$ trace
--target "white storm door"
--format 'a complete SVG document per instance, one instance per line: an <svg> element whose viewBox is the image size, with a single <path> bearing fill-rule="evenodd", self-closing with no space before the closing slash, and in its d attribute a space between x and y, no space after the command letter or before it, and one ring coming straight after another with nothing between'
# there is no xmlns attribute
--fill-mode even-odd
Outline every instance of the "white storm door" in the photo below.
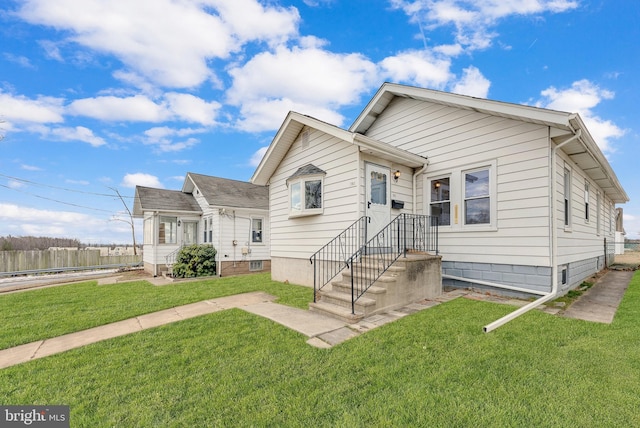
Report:
<svg viewBox="0 0 640 428"><path fill-rule="evenodd" d="M367 239L370 239L383 229L390 221L391 216L390 203L390 169L376 165L367 163L365 169L366 179L366 191L365 214L370 218L370 222L367 227Z"/></svg>

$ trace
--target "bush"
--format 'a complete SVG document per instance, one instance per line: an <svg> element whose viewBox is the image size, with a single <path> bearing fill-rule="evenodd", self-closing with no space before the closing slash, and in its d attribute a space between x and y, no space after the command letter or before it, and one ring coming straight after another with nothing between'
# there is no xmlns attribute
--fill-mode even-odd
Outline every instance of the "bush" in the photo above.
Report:
<svg viewBox="0 0 640 428"><path fill-rule="evenodd" d="M194 244L182 248L177 255L176 262L173 266L173 276L180 278L188 278L215 275L216 271L216 261L215 263L216 249L210 245L200 245Z"/></svg>

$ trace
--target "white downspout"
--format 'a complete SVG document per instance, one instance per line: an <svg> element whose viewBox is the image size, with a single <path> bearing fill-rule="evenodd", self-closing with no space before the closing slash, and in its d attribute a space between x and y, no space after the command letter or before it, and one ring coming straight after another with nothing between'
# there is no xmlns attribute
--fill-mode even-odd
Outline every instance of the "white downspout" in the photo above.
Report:
<svg viewBox="0 0 640 428"><path fill-rule="evenodd" d="M412 185L413 186L412 191L412 198L413 196L412 205L412 214L417 214L417 177L424 172L428 165L428 163L425 163L418 171L413 174Z"/></svg>
<svg viewBox="0 0 640 428"><path fill-rule="evenodd" d="M558 293L557 262L557 234L556 193L556 163L556 158L557 150L569 143L581 137L581 129L578 129L574 135L565 141L553 147L550 153L551 159L551 215L551 253L552 275L552 285L551 292L544 296L493 322L483 327L483 331L487 333L499 327L534 308L556 297ZM552 142L550 136L548 141Z"/></svg>

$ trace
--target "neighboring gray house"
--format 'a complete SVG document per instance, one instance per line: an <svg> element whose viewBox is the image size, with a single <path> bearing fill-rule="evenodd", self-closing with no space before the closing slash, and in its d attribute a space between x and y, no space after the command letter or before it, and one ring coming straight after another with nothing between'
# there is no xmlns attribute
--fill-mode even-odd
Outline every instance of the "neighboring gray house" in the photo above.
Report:
<svg viewBox="0 0 640 428"><path fill-rule="evenodd" d="M188 172L181 191L136 186L133 215L143 219L143 258L145 270L156 276L168 270L180 248L192 244L212 244L217 250L217 274L221 276L249 272L266 271L270 270L268 188L250 183Z"/></svg>
<svg viewBox="0 0 640 428"><path fill-rule="evenodd" d="M372 236L399 213L427 214L439 217L439 246L444 284L491 287L517 293L562 294L605 266L606 257L614 255L613 244L605 252L603 243L615 242L615 204L628 202L628 196L579 115L387 83L382 86L348 131L293 111L287 115L250 182L269 187L271 233L271 272L274 280L313 285L313 265L308 261L311 255L364 215L371 218L368 234Z"/></svg>

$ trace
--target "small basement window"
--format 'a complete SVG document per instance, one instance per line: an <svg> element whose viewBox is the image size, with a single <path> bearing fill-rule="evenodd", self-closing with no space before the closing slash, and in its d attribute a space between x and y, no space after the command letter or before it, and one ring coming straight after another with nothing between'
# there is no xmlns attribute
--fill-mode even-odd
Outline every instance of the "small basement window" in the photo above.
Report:
<svg viewBox="0 0 640 428"><path fill-rule="evenodd" d="M263 261L261 260L258 260L254 261L250 261L249 270L252 271L258 271L263 270Z"/></svg>

